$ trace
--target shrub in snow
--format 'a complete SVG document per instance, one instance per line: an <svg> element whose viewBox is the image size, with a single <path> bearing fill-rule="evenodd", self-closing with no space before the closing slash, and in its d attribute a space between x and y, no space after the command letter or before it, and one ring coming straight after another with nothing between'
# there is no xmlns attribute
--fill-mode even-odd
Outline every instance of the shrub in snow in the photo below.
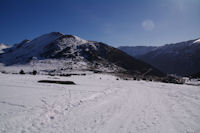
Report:
<svg viewBox="0 0 200 133"><path fill-rule="evenodd" d="M163 81L161 82L167 83L171 83L180 84L184 84L184 80L180 77L178 77L173 75L169 75L161 80Z"/></svg>
<svg viewBox="0 0 200 133"><path fill-rule="evenodd" d="M3 70L4 71L0 71L2 72L0 73L7 74L7 72Z"/></svg>
<svg viewBox="0 0 200 133"><path fill-rule="evenodd" d="M19 73L20 74L25 74L25 73L22 68Z"/></svg>
<svg viewBox="0 0 200 133"><path fill-rule="evenodd" d="M37 74L37 71L35 70L33 70L32 74L35 75Z"/></svg>
<svg viewBox="0 0 200 133"><path fill-rule="evenodd" d="M144 76L142 79L143 80L147 80Z"/></svg>

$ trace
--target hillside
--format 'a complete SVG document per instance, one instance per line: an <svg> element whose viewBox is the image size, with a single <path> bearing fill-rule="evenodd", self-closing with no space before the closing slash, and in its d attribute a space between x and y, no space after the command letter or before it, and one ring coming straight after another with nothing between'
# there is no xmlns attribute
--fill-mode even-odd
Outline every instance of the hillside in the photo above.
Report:
<svg viewBox="0 0 200 133"><path fill-rule="evenodd" d="M139 56L146 54L151 51L157 48L158 47L150 46L121 46L117 48L119 49L136 58Z"/></svg>
<svg viewBox="0 0 200 133"><path fill-rule="evenodd" d="M141 54L137 54L139 50L137 48L133 47L131 47L135 50L131 50L130 48L130 51L124 50L127 53L133 56L134 57L139 59L145 62L150 64L155 67L161 71L162 71L169 74L176 74L182 76L187 76L200 71L200 39L196 39L194 40L187 41L171 44L169 44L155 48L152 49L146 53ZM133 52L136 51L135 54L131 54L131 51ZM148 49L148 47L147 47L143 49Z"/></svg>
<svg viewBox="0 0 200 133"><path fill-rule="evenodd" d="M0 62L5 66L21 66L21 67L29 65L38 69L51 69L48 71L72 70L76 69L77 70L92 70L104 72L126 73L134 75L144 75L157 76L161 77L165 75L158 70L149 65L130 56L120 50L110 46L101 42L92 41L88 41L76 36L72 35L65 35L61 33L57 32L53 32L40 36L35 39L31 40L25 40L18 44L16 44L11 48L5 50L8 51L0 56Z"/></svg>

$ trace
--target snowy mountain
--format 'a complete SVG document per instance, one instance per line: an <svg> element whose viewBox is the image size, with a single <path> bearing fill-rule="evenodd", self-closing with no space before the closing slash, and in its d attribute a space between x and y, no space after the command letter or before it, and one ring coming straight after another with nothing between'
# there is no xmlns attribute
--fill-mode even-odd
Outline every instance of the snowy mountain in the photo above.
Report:
<svg viewBox="0 0 200 133"><path fill-rule="evenodd" d="M157 48L158 47L150 46L121 46L117 48L119 48L119 49L136 58L139 56L143 55Z"/></svg>
<svg viewBox="0 0 200 133"><path fill-rule="evenodd" d="M30 66L34 68L42 70L46 69L50 69L52 71L77 70L91 70L107 72L120 72L138 75L141 75L164 76L164 74L158 70L149 65L138 60L115 48L101 42L91 41L85 40L79 37L72 35L65 35L61 33L57 32L53 32L40 36L35 39L31 40L25 40L18 44L16 44L11 48L6 49L6 53L2 54L0 57L0 63L6 66Z"/></svg>
<svg viewBox="0 0 200 133"><path fill-rule="evenodd" d="M139 59L140 59L145 62L148 63L162 71L166 73L173 74L177 74L183 76L190 75L195 73L200 72L200 39L194 39L196 40L192 40L178 43L173 44L169 44L162 46L156 48L150 51L149 52L139 56L135 56ZM130 52L125 51L128 53Z"/></svg>
<svg viewBox="0 0 200 133"><path fill-rule="evenodd" d="M0 47L0 54L4 53L4 50L10 47L11 46L9 46L5 44L2 44L1 42Z"/></svg>

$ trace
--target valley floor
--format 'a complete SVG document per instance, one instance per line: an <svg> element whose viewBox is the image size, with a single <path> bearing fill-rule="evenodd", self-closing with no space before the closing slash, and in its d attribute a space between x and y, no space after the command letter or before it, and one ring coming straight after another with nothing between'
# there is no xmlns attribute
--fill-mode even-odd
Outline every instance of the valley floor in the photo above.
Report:
<svg viewBox="0 0 200 133"><path fill-rule="evenodd" d="M0 133L200 133L200 87L198 86L168 84L156 82L134 81L116 80L116 77L110 75L96 74L89 74L85 76L60 77L54 76L53 77L42 75L22 75L0 74ZM76 85L65 85L42 83L38 83L37 81L42 79L63 80L75 81Z"/></svg>

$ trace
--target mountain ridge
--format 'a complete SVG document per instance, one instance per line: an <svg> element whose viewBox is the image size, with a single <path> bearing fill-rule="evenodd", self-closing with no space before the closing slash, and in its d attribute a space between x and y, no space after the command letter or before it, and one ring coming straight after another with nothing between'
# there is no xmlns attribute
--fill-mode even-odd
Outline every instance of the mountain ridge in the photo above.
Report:
<svg viewBox="0 0 200 133"><path fill-rule="evenodd" d="M142 55L137 56L132 56L141 60L145 62L150 64L155 67L161 71L162 71L169 74L176 74L182 76L187 76L200 71L200 39L198 38L199 39L188 40L190 41L185 41L177 43L167 44L163 46L160 46ZM126 51L124 51L127 53L130 53Z"/></svg>
<svg viewBox="0 0 200 133"><path fill-rule="evenodd" d="M139 56L143 55L157 48L156 46L122 46L118 47L118 48L123 51L136 58Z"/></svg>
<svg viewBox="0 0 200 133"><path fill-rule="evenodd" d="M36 38L32 40L25 40L18 44L17 44L10 48L5 51L8 51L0 56L0 62L6 66L19 65L24 65L29 64L33 66L46 64L45 68L51 65L55 65L55 69L58 69L57 63L58 65L60 63L59 69L65 70L66 69L74 69L76 66L76 69L90 69L102 71L113 72L120 72L127 73L135 75L143 75L144 73L147 75L157 76L161 77L165 75L165 74L156 69L150 65L136 59L128 55L122 51L118 49L101 42L91 41L85 40L79 37L72 35L65 35L59 32L50 32L52 33L45 34Z"/></svg>

